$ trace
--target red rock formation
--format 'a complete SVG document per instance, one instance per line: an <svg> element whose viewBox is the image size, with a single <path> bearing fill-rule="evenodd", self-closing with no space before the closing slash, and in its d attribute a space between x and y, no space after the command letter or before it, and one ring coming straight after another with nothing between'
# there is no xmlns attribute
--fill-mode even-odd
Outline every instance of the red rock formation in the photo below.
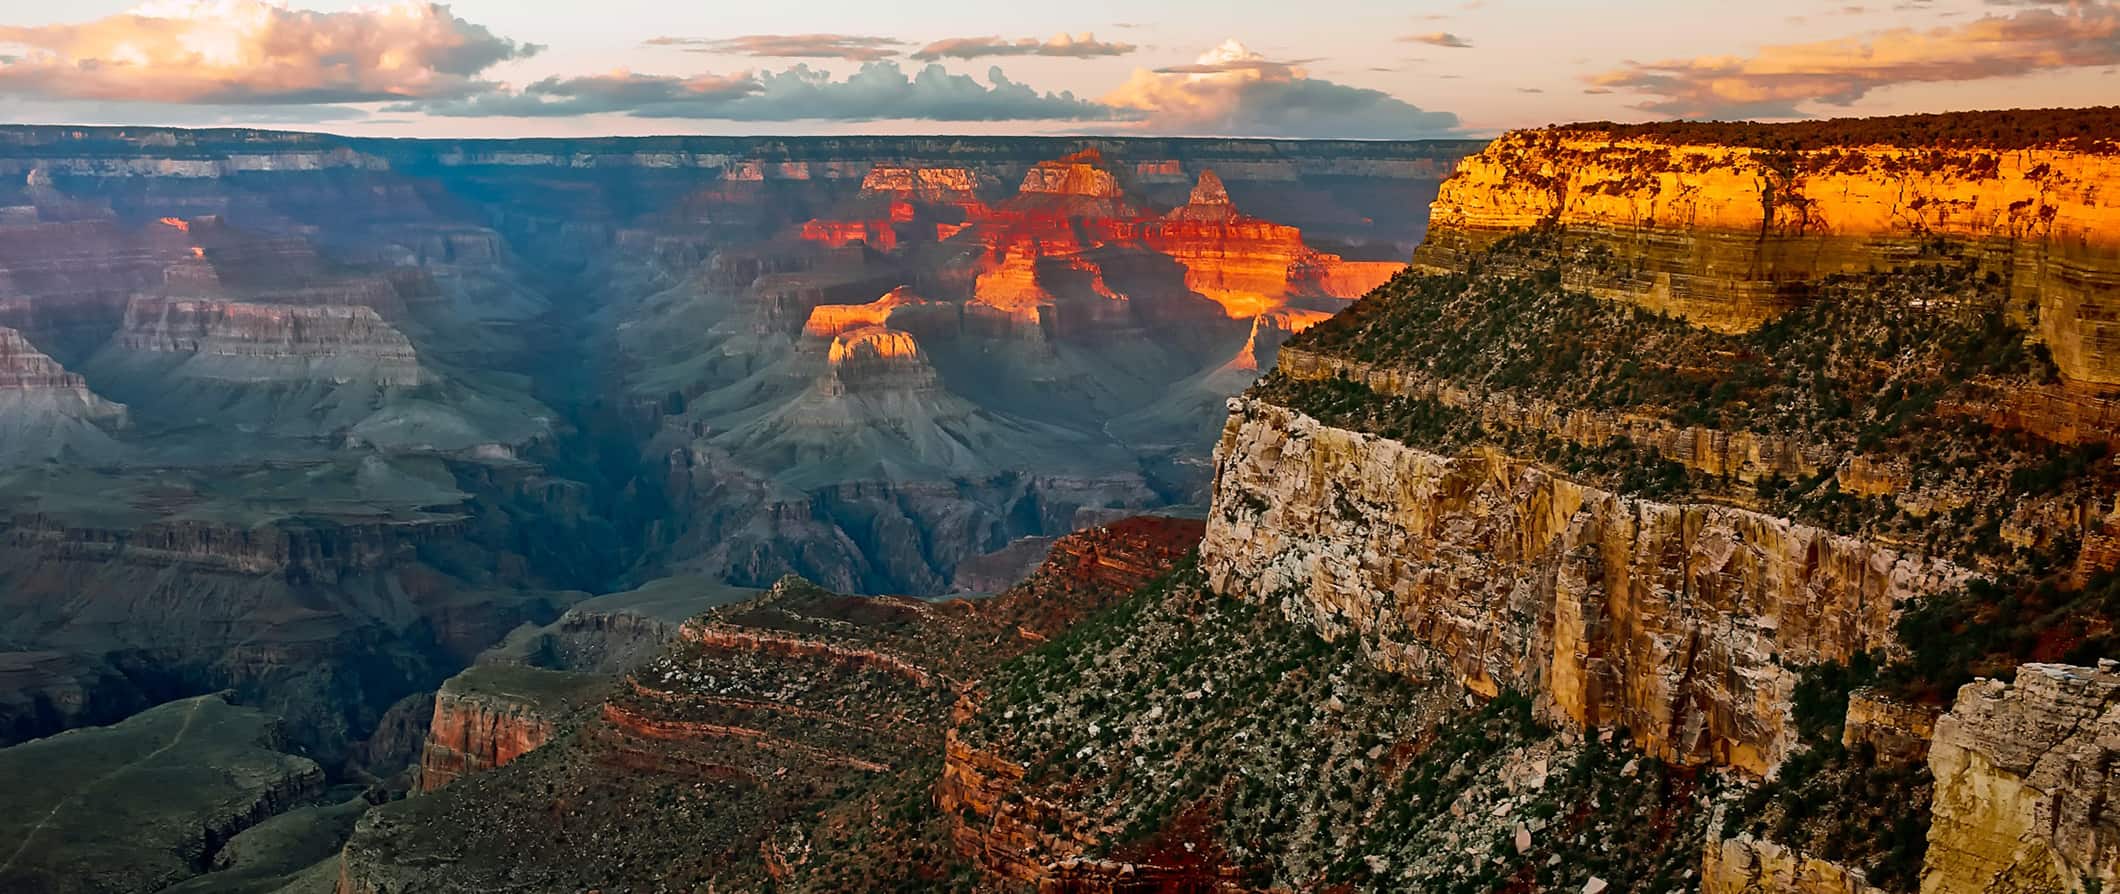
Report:
<svg viewBox="0 0 2120 894"><path fill-rule="evenodd" d="M563 719L603 695L608 677L510 665L478 665L454 677L436 694L432 719L420 759L420 787L430 792L468 775L503 766L550 741Z"/></svg>
<svg viewBox="0 0 2120 894"><path fill-rule="evenodd" d="M870 326L849 331L834 338L828 350L829 371L823 383L825 394L836 395L873 390L922 391L938 388L940 381L914 337L906 332L879 326Z"/></svg>
<svg viewBox="0 0 2120 894"><path fill-rule="evenodd" d="M819 305L812 310L804 328L804 335L828 339L865 327L889 327L925 337L946 336L954 333L957 326L957 311L955 306L946 302L931 302L913 291L910 286L900 286L865 304L839 304Z"/></svg>
<svg viewBox="0 0 2120 894"><path fill-rule="evenodd" d="M1068 581L1071 585L1129 594L1170 569L1175 561L1199 543L1206 523L1189 519L1144 516L1121 521L1108 526L1061 539L1052 549L1039 574ZM1024 599L1024 595L1013 593L1007 598Z"/></svg>
<svg viewBox="0 0 2120 894"><path fill-rule="evenodd" d="M704 649L759 654L782 658L816 659L844 667L878 670L899 676L918 686L928 687L934 684L930 673L905 658L871 649L850 648L821 641L749 631L710 621L699 621L686 624L681 631L682 638Z"/></svg>
<svg viewBox="0 0 2120 894"><path fill-rule="evenodd" d="M905 243L946 240L987 210L976 194L979 178L969 169L878 165L865 176L861 192L823 217L805 222L800 229L799 238L837 248L859 242L879 251L894 252Z"/></svg>
<svg viewBox="0 0 2120 894"><path fill-rule="evenodd" d="M486 701L463 699L446 694L437 699L430 732L421 757L420 783L422 790L432 791L465 776L504 765L546 743L554 731L552 719L524 711L517 706L498 706Z"/></svg>

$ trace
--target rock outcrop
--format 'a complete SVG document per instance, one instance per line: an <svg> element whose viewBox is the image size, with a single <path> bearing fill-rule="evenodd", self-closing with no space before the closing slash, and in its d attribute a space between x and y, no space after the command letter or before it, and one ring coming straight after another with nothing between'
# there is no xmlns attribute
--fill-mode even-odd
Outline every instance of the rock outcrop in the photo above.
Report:
<svg viewBox="0 0 2120 894"><path fill-rule="evenodd" d="M127 409L94 393L82 379L36 348L20 332L0 326L0 466L51 461L104 462L118 457L123 450L109 432L127 425Z"/></svg>
<svg viewBox="0 0 2120 894"><path fill-rule="evenodd" d="M1566 128L1509 134L1462 163L1433 206L1433 231L1415 261L1431 270L1457 269L1479 248L1507 235L1550 223L1610 253L1610 262L1576 270L1569 284L1725 331L1753 329L1804 299L1809 285L1829 275L1917 262L1942 246L1994 260L2070 382L2105 389L2120 385L2120 333L2112 330L2113 309L2120 300L2120 197L2120 157L2060 148L1990 149L1912 145L1849 145L1784 152L1674 136Z"/></svg>
<svg viewBox="0 0 2120 894"><path fill-rule="evenodd" d="M1862 875L1836 863L1803 854L1772 842L1745 834L1709 843L1702 869L1700 885L1701 894L1865 894L1886 894L1883 890L1870 885Z"/></svg>
<svg viewBox="0 0 2120 894"><path fill-rule="evenodd" d="M1535 694L1548 715L1578 728L1627 727L1646 751L1673 762L1728 764L1764 776L1795 746L1788 707L1800 665L1851 660L1858 652L1896 650L1894 624L1905 601L1956 585L1966 574L1950 565L1753 512L1706 504L1672 504L1614 495L1488 448L1446 458L1384 438L1331 428L1290 409L1240 400L1217 452L1217 485L1201 559L1212 585L1223 594L1275 603L1329 637L1359 636L1384 666L1457 680L1488 697L1506 688Z"/></svg>
<svg viewBox="0 0 2120 894"><path fill-rule="evenodd" d="M1285 306L1293 298L1304 296L1355 300L1403 266L1389 262L1349 264L1336 255L1317 251L1305 245L1301 230L1238 212L1221 179L1212 171L1204 171L1186 204L1141 227L1141 243L1178 261L1186 269L1186 287L1217 302L1232 318L1251 318Z"/></svg>
<svg viewBox="0 0 2120 894"><path fill-rule="evenodd" d="M911 333L880 326L869 326L843 332L833 339L827 355L830 370L825 386L826 394L844 394L851 391L869 390L915 392L936 390L940 381Z"/></svg>
<svg viewBox="0 0 2120 894"><path fill-rule="evenodd" d="M420 789L430 792L465 776L502 766L545 744L568 714L598 700L610 681L601 675L505 665L478 665L452 678L436 695L433 716L420 760Z"/></svg>
<svg viewBox="0 0 2120 894"><path fill-rule="evenodd" d="M1937 721L1928 763L1936 781L1932 822L1921 887L1923 894L1970 894L2000 891L2092 891L2120 883L2120 828L2111 806L2120 800L2114 769L2120 761L2120 677L2108 662L2095 669L2035 663L2018 669L2014 682L1983 680L1962 688L1950 712Z"/></svg>
<svg viewBox="0 0 2120 894"><path fill-rule="evenodd" d="M820 305L813 308L803 330L803 335L815 338L832 339L850 331L867 327L887 327L908 332L921 337L949 337L958 329L958 313L955 305L945 302L933 302L920 296L910 286L900 286L865 304Z"/></svg>

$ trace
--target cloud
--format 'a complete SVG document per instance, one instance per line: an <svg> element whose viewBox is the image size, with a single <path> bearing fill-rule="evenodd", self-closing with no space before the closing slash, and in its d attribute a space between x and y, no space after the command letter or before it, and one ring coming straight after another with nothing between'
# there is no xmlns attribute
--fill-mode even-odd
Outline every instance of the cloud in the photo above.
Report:
<svg viewBox="0 0 2120 894"><path fill-rule="evenodd" d="M1447 32L1432 32L1423 34L1409 35L1399 39L1404 42L1420 43L1445 48L1469 48L1473 46L1470 42L1455 34Z"/></svg>
<svg viewBox="0 0 2120 894"><path fill-rule="evenodd" d="M971 59L996 56L1038 56L1072 58L1110 57L1130 54L1138 48L1133 44L1098 41L1093 34L1085 32L1077 37L1063 33L1043 42L1031 37L1009 42L996 36L945 39L929 44L912 54L913 58L923 60L937 60L945 58Z"/></svg>
<svg viewBox="0 0 2120 894"><path fill-rule="evenodd" d="M896 57L907 42L887 37L834 34L812 34L790 35L759 34L720 39L657 37L644 42L650 46L678 47L688 52L783 58L822 58L867 62Z"/></svg>
<svg viewBox="0 0 2120 894"><path fill-rule="evenodd" d="M1232 39L1187 65L1137 70L1126 84L1104 97L1104 103L1138 118L1133 129L1162 133L1243 136L1406 138L1455 134L1460 123L1452 113L1425 111L1380 91L1354 87L1309 77L1299 62L1270 60Z"/></svg>
<svg viewBox="0 0 2120 894"><path fill-rule="evenodd" d="M0 92L24 98L224 105L315 104L461 96L491 87L477 76L498 63L533 55L541 48L505 39L452 14L446 5L409 1L345 12L295 11L264 0L160 0L120 14L74 25L0 26Z"/></svg>
<svg viewBox="0 0 2120 894"><path fill-rule="evenodd" d="M1799 104L1810 102L1847 106L1875 90L1898 84L1963 81L2120 63L2120 9L2102 4L2069 3L2065 12L2042 8L1926 30L1894 29L1865 40L1853 38L1766 47L1753 57L1723 56L1633 64L1587 78L1592 86L1634 92L1649 97L1638 108L1675 117L1802 117Z"/></svg>
<svg viewBox="0 0 2120 894"><path fill-rule="evenodd" d="M901 119L944 121L1104 121L1120 116L1110 107L1066 93L1042 93L1007 78L999 68L990 69L985 83L932 64L909 76L894 61L870 62L844 80L834 80L829 73L797 65L785 71L726 76L706 75L687 78L620 72L597 76L543 79L519 91L496 91L451 100L404 104L388 110L454 117L504 116L545 117L617 113L634 117L769 121L825 120L858 121Z"/></svg>

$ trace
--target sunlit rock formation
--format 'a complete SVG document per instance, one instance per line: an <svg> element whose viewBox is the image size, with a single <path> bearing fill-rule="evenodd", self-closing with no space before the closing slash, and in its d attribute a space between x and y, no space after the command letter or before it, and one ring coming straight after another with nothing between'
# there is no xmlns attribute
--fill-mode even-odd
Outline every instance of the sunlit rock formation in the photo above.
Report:
<svg viewBox="0 0 2120 894"><path fill-rule="evenodd" d="M1809 285L1830 274L1854 272L1918 260L1940 240L1996 261L2070 382L2103 387L2120 385L2120 357L2113 354L2108 310L2120 294L2120 239L2114 239L2120 164L2111 154L2057 148L1983 149L1976 146L1842 145L1783 152L1688 139L1686 133L1639 135L1588 128L1533 131L1509 135L1462 163L1435 203L1433 233L1416 258L1429 269L1452 268L1495 239L1546 223L1557 224L1610 250L1611 261L1573 274L1576 286L1730 332L1755 328L1803 299Z"/></svg>

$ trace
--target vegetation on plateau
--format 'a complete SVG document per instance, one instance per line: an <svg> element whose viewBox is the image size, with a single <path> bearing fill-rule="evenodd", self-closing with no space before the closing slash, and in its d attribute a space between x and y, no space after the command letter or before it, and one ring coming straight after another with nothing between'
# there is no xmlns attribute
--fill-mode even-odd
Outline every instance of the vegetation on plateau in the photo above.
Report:
<svg viewBox="0 0 2120 894"><path fill-rule="evenodd" d="M2120 106L2073 109L2025 109L1814 120L1769 124L1739 121L1673 121L1631 124L1596 122L1567 125L1555 129L1564 132L1592 132L1618 139L1646 139L1672 143L1702 144L1786 151L1808 151L1842 147L1891 146L1924 148L2009 150L2051 147L2106 153L2120 152L2112 135L2120 132Z"/></svg>

